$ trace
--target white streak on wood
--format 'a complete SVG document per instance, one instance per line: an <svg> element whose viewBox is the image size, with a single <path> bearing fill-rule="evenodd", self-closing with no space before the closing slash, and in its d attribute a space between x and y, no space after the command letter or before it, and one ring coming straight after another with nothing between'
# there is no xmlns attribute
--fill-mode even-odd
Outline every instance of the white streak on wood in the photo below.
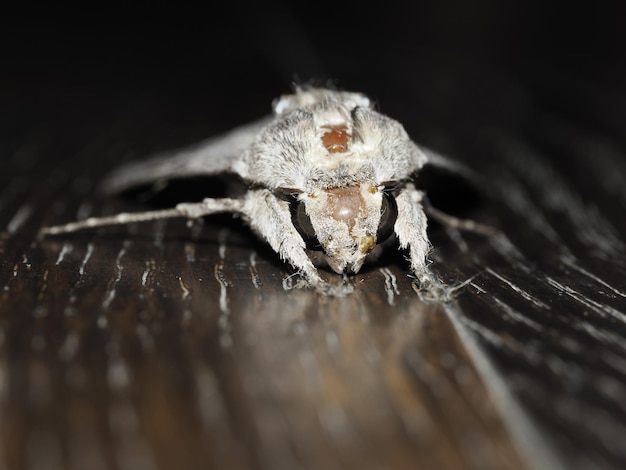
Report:
<svg viewBox="0 0 626 470"><path fill-rule="evenodd" d="M82 261L81 265L79 268L79 274L82 278L85 272L85 268L89 260L93 254L94 247L93 243L88 243L87 248L87 250L85 256Z"/></svg>
<svg viewBox="0 0 626 470"><path fill-rule="evenodd" d="M220 259L214 268L214 276L220 286L219 306L221 314L218 320L218 325L221 331L220 340L220 344L223 348L227 348L231 346L233 342L231 333L230 314L228 294L228 288L229 284L224 273L224 269L226 253L226 239L229 231L225 229L220 231L218 235L219 245L218 251Z"/></svg>
<svg viewBox="0 0 626 470"><path fill-rule="evenodd" d="M399 291L397 283L397 279L395 275L391 271L389 268L384 267L379 269L385 280L384 287L385 291L387 295L387 301L389 305L394 305L395 301L395 295L399 295Z"/></svg>
<svg viewBox="0 0 626 470"><path fill-rule="evenodd" d="M149 262L146 262L146 267L143 272L141 277L141 281L142 287L144 287L145 288L147 283L148 277L150 273L150 266Z"/></svg>
<svg viewBox="0 0 626 470"><path fill-rule="evenodd" d="M605 305L593 300L568 286L562 284L550 277L546 277L549 284L560 292L565 294L585 306L591 309L601 317L606 317L607 315L617 319L621 322L626 324L626 314L623 313L609 306Z"/></svg>
<svg viewBox="0 0 626 470"><path fill-rule="evenodd" d="M156 261L152 258L145 262L145 268L142 273L141 280L141 284L144 289L148 288L150 286L154 283L153 279L154 279L156 271ZM143 296L143 293L139 295Z"/></svg>
<svg viewBox="0 0 626 470"><path fill-rule="evenodd" d="M179 280L179 285L182 291L182 300L186 300L188 299L190 295L190 291L181 276L177 276L178 282Z"/></svg>
<svg viewBox="0 0 626 470"><path fill-rule="evenodd" d="M473 282L470 282L469 286L470 285L476 289L480 294L486 294L487 291L485 290L480 286Z"/></svg>
<svg viewBox="0 0 626 470"><path fill-rule="evenodd" d="M260 277L256 268L256 261L257 253L253 251L250 255L249 259L250 265L249 272L250 270L251 279L253 286L258 290L260 289L261 285Z"/></svg>
<svg viewBox="0 0 626 470"><path fill-rule="evenodd" d="M220 259L224 260L225 259L226 247L225 240L220 240L218 255L219 254Z"/></svg>
<svg viewBox="0 0 626 470"><path fill-rule="evenodd" d="M626 298L626 293L621 291L605 282L605 281L591 273L575 263L575 260L568 256L562 256L561 259L565 265L586 276L608 289L615 294L620 296Z"/></svg>
<svg viewBox="0 0 626 470"><path fill-rule="evenodd" d="M111 303L114 299L116 294L116 286L121 279L124 269L123 265L121 264L121 260L126 253L128 247L132 244L128 240L124 242L122 247L118 253L115 263L116 268L116 272L115 277L108 287L108 291L106 296L102 304L103 309L107 309Z"/></svg>
<svg viewBox="0 0 626 470"><path fill-rule="evenodd" d="M224 274L223 269L223 263L217 263L214 268L214 276L220 286L220 292L219 303L220 311L225 315L229 314L228 297L228 282Z"/></svg>
<svg viewBox="0 0 626 470"><path fill-rule="evenodd" d="M496 297L491 298L494 302L501 310L504 313L515 321L526 325L536 331L543 331L544 329L542 325L538 323L524 315L520 313L498 298Z"/></svg>
<svg viewBox="0 0 626 470"><path fill-rule="evenodd" d="M12 270L12 277L16 278L19 272L19 263L15 263ZM8 290L8 285L5 285L5 290Z"/></svg>
<svg viewBox="0 0 626 470"><path fill-rule="evenodd" d="M64 259L66 255L72 251L73 247L72 243L66 242L63 245L55 263L58 266Z"/></svg>
<svg viewBox="0 0 626 470"><path fill-rule="evenodd" d="M485 268L485 271L511 288L511 289L536 306L550 311L550 306L542 302L531 295L525 290L516 285L509 280L505 278L501 275L497 273L490 268Z"/></svg>

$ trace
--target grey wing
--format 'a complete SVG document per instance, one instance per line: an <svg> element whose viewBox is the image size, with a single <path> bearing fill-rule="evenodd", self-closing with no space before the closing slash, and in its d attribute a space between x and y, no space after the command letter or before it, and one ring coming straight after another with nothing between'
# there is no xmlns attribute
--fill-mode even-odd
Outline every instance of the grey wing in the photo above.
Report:
<svg viewBox="0 0 626 470"><path fill-rule="evenodd" d="M173 179L215 175L232 171L232 165L253 142L258 134L274 117L268 116L252 123L234 129L222 135L211 138L186 148L162 154L149 159L130 163L116 169L106 177L99 188L101 192L108 195L122 192L130 189Z"/></svg>

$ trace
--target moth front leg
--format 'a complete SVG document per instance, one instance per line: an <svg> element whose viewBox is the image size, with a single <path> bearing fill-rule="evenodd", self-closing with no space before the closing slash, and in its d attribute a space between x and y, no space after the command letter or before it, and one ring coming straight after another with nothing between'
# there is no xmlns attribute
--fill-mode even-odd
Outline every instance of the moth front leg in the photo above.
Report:
<svg viewBox="0 0 626 470"><path fill-rule="evenodd" d="M436 292L442 288L441 284L427 267L427 258L431 247L427 233L427 218L422 205L423 193L415 189L413 185L409 185L396 196L396 202L398 210L398 214L394 228L395 233L399 241L400 248L409 250L411 268L419 281L421 289Z"/></svg>
<svg viewBox="0 0 626 470"><path fill-rule="evenodd" d="M345 286L334 286L322 279L305 250L305 242L292 223L291 216L288 203L277 198L267 189L250 190L246 197L242 212L245 216L250 226L265 239L277 254L299 272L310 286L322 293L333 295L343 295L350 289Z"/></svg>

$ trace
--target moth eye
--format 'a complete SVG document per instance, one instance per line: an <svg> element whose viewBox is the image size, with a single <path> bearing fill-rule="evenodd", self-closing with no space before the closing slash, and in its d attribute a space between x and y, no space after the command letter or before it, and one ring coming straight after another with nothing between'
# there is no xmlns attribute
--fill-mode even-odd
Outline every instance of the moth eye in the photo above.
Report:
<svg viewBox="0 0 626 470"><path fill-rule="evenodd" d="M317 238L317 236L310 219L306 211L304 202L294 197L290 200L290 208L292 223L305 242L307 249L312 250L321 251L322 247Z"/></svg>
<svg viewBox="0 0 626 470"><path fill-rule="evenodd" d="M395 199L391 194L384 193L381 208L381 217L377 233L377 243L381 243L391 236L394 230L395 221L396 221L398 213L397 206Z"/></svg>

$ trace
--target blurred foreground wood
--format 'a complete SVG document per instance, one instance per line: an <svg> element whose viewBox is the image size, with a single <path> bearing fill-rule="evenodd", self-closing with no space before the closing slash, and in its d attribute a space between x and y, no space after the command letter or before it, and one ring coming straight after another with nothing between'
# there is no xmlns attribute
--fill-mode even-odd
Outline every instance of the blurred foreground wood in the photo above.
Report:
<svg viewBox="0 0 626 470"><path fill-rule="evenodd" d="M325 298L308 291L284 291L283 280L288 274L272 263L270 252L258 253L244 247L241 238L221 231L216 244L201 235L193 244L181 234L175 240L166 235L157 243L146 237L73 236L71 241L47 242L28 250L5 281L2 316L5 330L3 367L5 406L1 425L5 460L10 468L99 468L155 468L415 468L417 463L427 468L526 468L501 415L515 404L495 399L475 361L476 345L466 337L459 337L458 313L419 301L404 270L383 266L354 279L357 291L347 298ZM18 310L31 315L11 315Z"/></svg>

